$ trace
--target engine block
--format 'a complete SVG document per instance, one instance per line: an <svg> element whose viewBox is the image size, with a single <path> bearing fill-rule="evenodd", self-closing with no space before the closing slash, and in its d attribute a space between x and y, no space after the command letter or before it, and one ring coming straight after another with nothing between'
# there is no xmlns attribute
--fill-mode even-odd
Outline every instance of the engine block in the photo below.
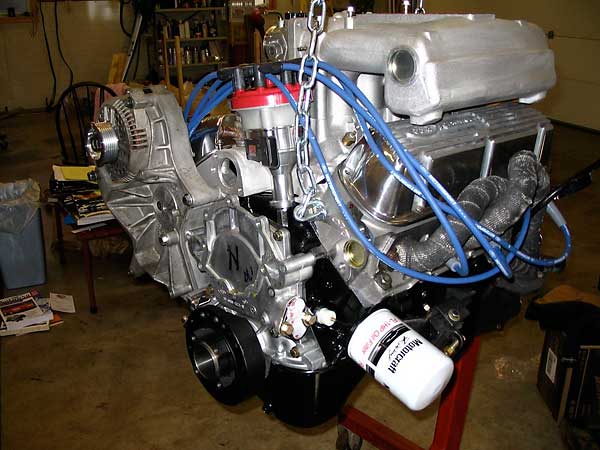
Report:
<svg viewBox="0 0 600 450"><path fill-rule="evenodd" d="M451 238L459 239L472 273L480 274L494 266L494 257L455 213L448 213L448 227L434 208L441 196L429 200L409 180L442 185L466 214L499 239L518 243L537 258L543 210L529 220L527 212L549 188L544 166L549 154L553 127L548 119L527 104L540 99L555 82L553 58L541 29L525 22L500 20L491 15L354 15L350 12L333 15L319 39L315 54L356 84L382 120L396 142L385 137L376 126L365 129L357 118L359 104L349 104L322 81L313 87L310 112L311 154L323 153L323 160L311 156L310 165L316 184L314 198L324 209L309 220L299 220L293 212L305 194L298 169L296 113L288 95L297 99L301 80L282 63L305 55L310 43L305 17L290 19L269 30L263 45L272 63L222 69L211 79L231 90L229 115L206 117L196 128L191 125L197 112L184 117L174 96L160 85L133 90L104 104L88 136L88 153L97 165L99 183L107 205L132 238L134 252L131 268L134 274L147 273L167 288L171 296L184 298L190 310L185 324L187 349L196 375L215 399L233 405L254 394L263 397L266 410L292 425L313 426L335 415L365 370L414 410L423 408L439 394L452 375L451 357L457 358L470 337L468 330L482 299L501 295L518 301L518 294L544 281L537 268L512 264L512 277L499 287L500 271L475 285L458 283L460 260ZM340 77L323 68L321 75L345 87ZM399 144L417 162L404 158L395 150ZM418 164L424 169L417 178L410 170ZM397 264L420 276L392 269ZM197 111L210 105L210 94ZM530 225L517 233L523 219Z"/></svg>

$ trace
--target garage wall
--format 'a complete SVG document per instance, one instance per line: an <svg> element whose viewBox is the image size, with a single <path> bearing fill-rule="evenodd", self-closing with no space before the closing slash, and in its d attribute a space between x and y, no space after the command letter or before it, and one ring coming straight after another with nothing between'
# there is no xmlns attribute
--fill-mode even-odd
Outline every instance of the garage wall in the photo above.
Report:
<svg viewBox="0 0 600 450"><path fill-rule="evenodd" d="M555 38L549 42L555 52L558 77L558 84L538 107L552 118L579 125L600 130L600 0L594 0L447 0L426 0L425 4L429 12L451 13L462 12L484 13L493 12L500 18L515 19L520 18L536 23L546 31L554 30ZM61 40L65 56L75 72L75 81L93 80L102 82L106 80L112 54L127 49L128 40L118 25L118 1L86 1L66 2L60 1L58 6ZM0 109L45 107L44 99L50 96L52 84L41 27L40 22L33 37L31 24L0 24ZM43 3L47 29L58 78L57 96L68 85L68 72L60 60L54 38L53 3ZM386 2L379 0L376 9L381 9ZM130 23L131 18L127 9L126 23ZM281 6L287 6L287 1L281 0Z"/></svg>
<svg viewBox="0 0 600 450"><path fill-rule="evenodd" d="M81 1L69 2L61 1L58 5L59 28L63 52L74 72L74 81L91 81L106 82L112 54L121 51L126 51L129 41L119 27L119 1ZM52 80L45 48L43 32L40 18L34 35L32 24L0 24L0 110L19 108L37 108L45 106L45 99L51 96ZM68 71L60 59L56 46L53 3L42 3L46 22L46 26L57 76L57 98L68 85ZM126 27L131 23L130 9L126 9ZM144 67L141 59L140 70Z"/></svg>
<svg viewBox="0 0 600 450"><path fill-rule="evenodd" d="M547 32L552 30L555 36L549 43L555 54L558 83L549 93L547 98L536 106L552 118L577 125L600 130L600 0L594 0L467 0L426 0L425 4L428 12L443 13L495 13L497 17L509 19L524 19L540 26Z"/></svg>

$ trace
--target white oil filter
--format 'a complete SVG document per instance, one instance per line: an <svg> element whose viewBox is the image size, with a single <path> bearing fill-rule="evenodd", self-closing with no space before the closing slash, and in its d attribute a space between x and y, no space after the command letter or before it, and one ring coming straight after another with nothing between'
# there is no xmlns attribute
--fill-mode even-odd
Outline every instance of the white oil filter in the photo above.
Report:
<svg viewBox="0 0 600 450"><path fill-rule="evenodd" d="M410 409L416 411L423 409L434 401L446 386L453 373L453 361L414 330L409 327L386 308L376 311L359 324L351 337L348 347L349 356Z"/></svg>

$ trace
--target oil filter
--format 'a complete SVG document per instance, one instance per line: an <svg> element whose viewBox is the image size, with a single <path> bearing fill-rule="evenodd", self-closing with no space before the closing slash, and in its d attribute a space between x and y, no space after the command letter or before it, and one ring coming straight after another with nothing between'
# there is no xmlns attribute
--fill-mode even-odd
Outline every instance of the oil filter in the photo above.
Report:
<svg viewBox="0 0 600 450"><path fill-rule="evenodd" d="M348 347L349 356L410 409L417 411L426 407L437 398L448 383L453 373L453 361L414 330L409 327L390 311L383 308L370 315L358 325L351 338Z"/></svg>

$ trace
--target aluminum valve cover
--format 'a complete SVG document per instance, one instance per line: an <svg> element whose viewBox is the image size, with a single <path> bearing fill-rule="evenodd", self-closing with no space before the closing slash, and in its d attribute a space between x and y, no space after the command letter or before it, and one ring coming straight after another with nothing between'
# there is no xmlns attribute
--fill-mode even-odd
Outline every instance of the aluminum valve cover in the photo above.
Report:
<svg viewBox="0 0 600 450"><path fill-rule="evenodd" d="M450 193L456 196L473 180L481 175L485 148L490 146L489 174L505 176L509 158L518 150L534 148L539 127L545 128L547 137L543 146L550 145L552 126L549 120L531 107L514 103L501 105L493 105L446 114L438 123L426 126L412 126L408 120L401 120L389 124L394 135L403 146L420 160L423 165L441 182ZM423 217L427 212L421 200L399 182L383 166L365 143L361 140L340 168L340 180L355 203L371 216L383 222L396 225L407 225ZM388 159L401 172L408 176L404 167L388 145L376 136ZM547 156L542 148L542 161Z"/></svg>

